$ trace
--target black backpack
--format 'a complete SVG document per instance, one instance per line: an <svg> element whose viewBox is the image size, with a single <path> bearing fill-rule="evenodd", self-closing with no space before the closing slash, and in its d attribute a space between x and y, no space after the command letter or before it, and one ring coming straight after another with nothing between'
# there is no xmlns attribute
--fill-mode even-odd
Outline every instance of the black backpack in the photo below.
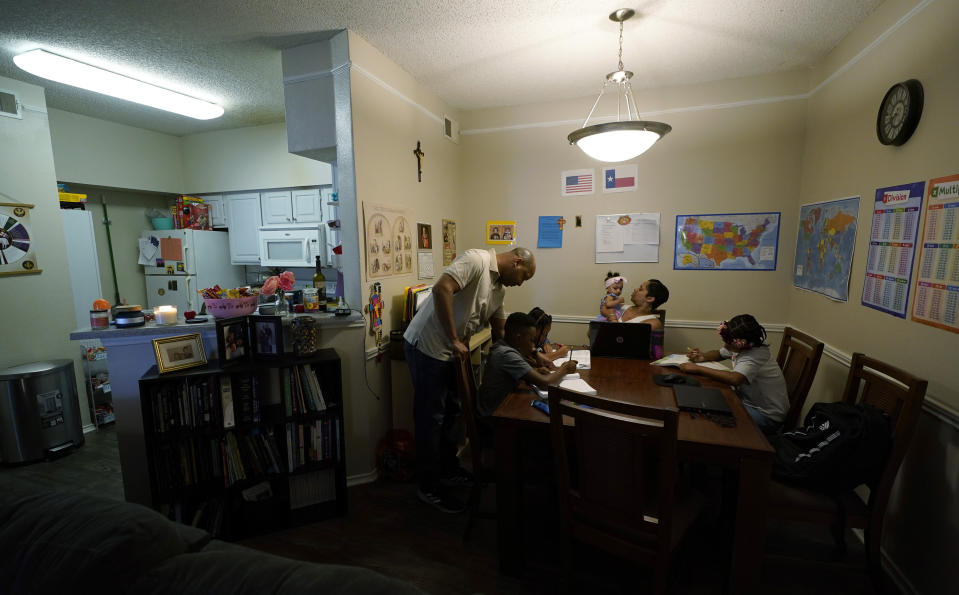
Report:
<svg viewBox="0 0 959 595"><path fill-rule="evenodd" d="M804 421L804 427L781 434L772 440L776 452L771 476L779 481L828 493L835 493L854 488L863 483L873 485L880 475L891 444L890 418L882 411L870 405L839 403L814 403Z"/></svg>

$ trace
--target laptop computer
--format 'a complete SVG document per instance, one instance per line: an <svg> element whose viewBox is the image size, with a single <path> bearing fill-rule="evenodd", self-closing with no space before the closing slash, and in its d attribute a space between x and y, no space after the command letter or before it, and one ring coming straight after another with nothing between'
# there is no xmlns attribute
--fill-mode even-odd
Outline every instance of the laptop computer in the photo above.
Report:
<svg viewBox="0 0 959 595"><path fill-rule="evenodd" d="M605 357L635 359L650 359L651 328L648 324L638 323L633 324L627 323L596 321L591 321L589 331L591 357Z"/></svg>
<svg viewBox="0 0 959 595"><path fill-rule="evenodd" d="M712 413L732 415L732 412L720 390L715 388L708 388L685 385L674 385L673 388L679 410L684 411L690 411L702 413Z"/></svg>

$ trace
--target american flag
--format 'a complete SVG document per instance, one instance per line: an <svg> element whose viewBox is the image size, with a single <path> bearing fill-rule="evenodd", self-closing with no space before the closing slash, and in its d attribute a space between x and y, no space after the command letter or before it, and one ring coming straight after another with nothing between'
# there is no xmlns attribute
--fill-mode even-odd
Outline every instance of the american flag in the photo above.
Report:
<svg viewBox="0 0 959 595"><path fill-rule="evenodd" d="M566 196L580 194L592 194L594 191L594 174L593 170L572 170L563 172L562 196Z"/></svg>

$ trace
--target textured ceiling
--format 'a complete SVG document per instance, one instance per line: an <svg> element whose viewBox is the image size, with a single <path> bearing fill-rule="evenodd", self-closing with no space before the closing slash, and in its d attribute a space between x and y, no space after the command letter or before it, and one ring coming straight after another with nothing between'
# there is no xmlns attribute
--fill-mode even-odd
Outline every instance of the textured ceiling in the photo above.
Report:
<svg viewBox="0 0 959 595"><path fill-rule="evenodd" d="M673 86L813 67L880 4L881 0L633 0L475 0L467 2L416 0L153 0L16 0L0 0L0 75L43 86L49 107L176 135L278 122L283 119L280 49L327 38L340 29L352 29L445 101L462 109L514 105L596 94L606 73L616 68L618 27L606 15L626 5L639 13L625 24L623 62L634 73L636 88ZM227 110L222 118L202 122L36 78L13 65L12 56L37 47L220 104Z"/></svg>

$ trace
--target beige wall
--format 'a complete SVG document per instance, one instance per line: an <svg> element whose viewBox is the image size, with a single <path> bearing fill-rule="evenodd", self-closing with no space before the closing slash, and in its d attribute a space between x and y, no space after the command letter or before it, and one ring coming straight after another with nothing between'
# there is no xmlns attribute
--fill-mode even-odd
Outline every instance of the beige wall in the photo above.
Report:
<svg viewBox="0 0 959 595"><path fill-rule="evenodd" d="M0 337L4 345L0 352L0 369L30 362L64 358L73 360L80 399L79 406L83 425L90 423L79 358L79 345L70 342L68 335L75 327L75 319L56 184L56 177L44 91L39 87L0 77L0 88L16 93L25 108L22 119L0 117L0 146L13 147L17 150L4 151L0 164L0 201L26 203L36 205L30 212L31 230L35 243L40 274L0 277L0 303L4 304ZM38 332L38 324L42 324L43 332Z"/></svg>
<svg viewBox="0 0 959 595"><path fill-rule="evenodd" d="M424 109L441 119L445 113L457 118L455 112L419 85L406 73L358 36L350 33L351 82L358 227L363 230L362 202L370 202L409 209L414 222L432 224L434 264L437 271L442 271L441 221L445 218L460 221L464 203L461 170L461 145L454 144L443 136L443 124L424 113ZM384 336L388 338L390 328L398 327L401 319L401 303L397 306L391 298L402 295L404 287L421 282L415 274L380 279L388 308L384 321ZM417 181L417 163L413 153L418 140L424 153L422 182ZM368 298L368 286L373 280L366 279L364 274L363 293ZM385 88L383 83L401 93L403 98ZM365 271L366 259L361 255L361 270ZM435 279L424 279L430 285ZM374 345L371 338L366 345Z"/></svg>
<svg viewBox="0 0 959 595"><path fill-rule="evenodd" d="M929 397L959 411L959 378L955 366L959 335L861 306L861 301L875 189L959 173L956 143L959 133L959 42L954 25L959 22L959 3L936 1L923 8L848 69L811 96L808 102L809 123L802 158L802 187L799 198L801 204L858 195L862 197L848 303L840 303L790 288L788 321L820 337L827 344L847 354L860 351L903 368L929 380ZM875 123L879 103L890 85L911 78L918 78L924 86L925 104L920 124L912 138L902 147L882 146L876 138ZM918 2L888 1L813 73L814 86L887 30ZM792 264L792 253L788 250L784 268ZM915 281L910 289L910 302L914 299Z"/></svg>
<svg viewBox="0 0 959 595"><path fill-rule="evenodd" d="M109 219L117 281L121 302L146 306L146 290L143 266L138 264L138 253L137 242L143 231L151 230L152 226L146 215L148 209L168 210L176 196L128 191L104 190L71 183L70 191L88 194L87 210L93 212L93 223L101 281L102 296L112 303L116 302L110 259L110 250L101 199L105 200ZM88 326L88 321L80 321L80 326Z"/></svg>
<svg viewBox="0 0 959 595"><path fill-rule="evenodd" d="M181 141L180 137L164 134L57 110L51 108L49 115L57 180L117 188L176 193L182 192L184 181Z"/></svg>
<svg viewBox="0 0 959 595"><path fill-rule="evenodd" d="M196 134L182 137L182 166L184 173L183 193L220 192L321 185L330 184L332 180L330 165L288 153L285 123L281 123Z"/></svg>
<svg viewBox="0 0 959 595"><path fill-rule="evenodd" d="M435 263L439 271L442 264L441 246L437 241L442 218L460 219L460 147L443 138L443 123L423 111L442 118L443 114L457 115L361 38L350 32L349 36L350 84L356 191L356 227L363 230L362 205L364 201L403 207L410 210L413 221L433 225ZM390 359L366 359L364 382L367 390L356 384L348 397L346 408L350 449L348 470L351 475L375 470L375 446L391 427L393 403L409 403L410 387L403 381L393 382L391 395ZM383 294L386 304L383 329L384 347L388 344L390 330L400 325L403 287L419 282L414 274L382 280ZM417 182L416 160L412 152L418 140L425 154L422 183ZM370 280L361 272L362 302L352 306L362 309L369 295ZM364 330L363 334L366 350L375 349L375 339ZM360 256L358 269L344 272L350 274L365 270L365 258ZM361 230L359 238L362 254L364 234ZM342 200L350 200L345 185ZM341 348L352 350L352 345Z"/></svg>
<svg viewBox="0 0 959 595"><path fill-rule="evenodd" d="M580 125L595 97L574 101L468 113L464 122L464 223L458 228L460 247L482 246L485 219L517 220L519 244L535 250L539 269L533 281L508 293L507 309L524 311L538 305L555 315L590 317L598 314L598 304L605 292L603 283L607 270L616 270L628 278L627 294L646 278L660 278L672 292L667 306L669 320L715 320L750 311L762 321L777 323L786 319L790 279L788 267L780 266L773 272L697 272L672 270L675 217L680 214L773 211L782 212L779 259L788 258L792 248L800 174L805 106L800 98L766 103L753 100L794 94L805 85L805 75L795 73L760 79L732 81L639 94L637 99L647 118L667 121L674 130L644 155L630 161L639 167L638 191L567 198L560 196L560 171L592 167L601 179L604 164L591 159L567 143L565 136ZM595 216L623 212L649 212L661 214L660 255L658 263L595 264ZM539 215L561 215L567 220L562 249L535 249ZM582 342L583 328L570 329L554 324L557 339ZM701 107L744 101L751 103L733 108ZM582 228L574 227L575 216L582 216ZM655 117L646 113L669 110L673 111ZM542 122L558 124L530 128Z"/></svg>

